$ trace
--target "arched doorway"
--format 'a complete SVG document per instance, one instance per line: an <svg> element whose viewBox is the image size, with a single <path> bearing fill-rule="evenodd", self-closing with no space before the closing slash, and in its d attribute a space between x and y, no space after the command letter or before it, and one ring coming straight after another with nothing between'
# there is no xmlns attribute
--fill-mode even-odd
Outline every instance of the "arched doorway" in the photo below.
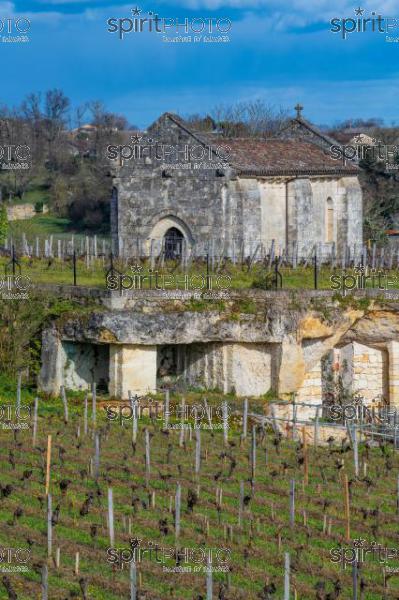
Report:
<svg viewBox="0 0 399 600"><path fill-rule="evenodd" d="M165 259L180 259L182 255L183 251L183 245L184 237L181 231L174 227L170 227L166 232L164 236L164 249Z"/></svg>

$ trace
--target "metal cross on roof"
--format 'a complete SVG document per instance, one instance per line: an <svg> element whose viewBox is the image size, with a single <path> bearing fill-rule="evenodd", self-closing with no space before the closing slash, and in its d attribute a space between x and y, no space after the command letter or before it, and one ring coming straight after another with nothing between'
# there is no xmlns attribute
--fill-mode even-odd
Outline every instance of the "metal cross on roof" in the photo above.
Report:
<svg viewBox="0 0 399 600"><path fill-rule="evenodd" d="M294 107L297 112L297 118L301 118L301 113L304 107L300 104L299 103Z"/></svg>

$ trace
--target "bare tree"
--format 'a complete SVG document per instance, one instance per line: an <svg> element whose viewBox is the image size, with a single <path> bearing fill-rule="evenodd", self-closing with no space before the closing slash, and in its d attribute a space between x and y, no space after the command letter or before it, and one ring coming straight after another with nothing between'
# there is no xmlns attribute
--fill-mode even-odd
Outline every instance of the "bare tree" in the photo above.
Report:
<svg viewBox="0 0 399 600"><path fill-rule="evenodd" d="M221 134L227 137L273 137L278 135L282 128L286 125L289 114L287 110L269 105L260 99L255 101L243 102L228 106L221 105L216 107L212 112L212 116Z"/></svg>

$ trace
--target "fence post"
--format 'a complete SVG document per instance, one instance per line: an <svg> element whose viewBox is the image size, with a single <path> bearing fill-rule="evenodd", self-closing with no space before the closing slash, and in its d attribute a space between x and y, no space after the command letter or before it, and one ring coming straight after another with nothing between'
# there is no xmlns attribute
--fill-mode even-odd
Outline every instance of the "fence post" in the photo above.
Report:
<svg viewBox="0 0 399 600"><path fill-rule="evenodd" d="M229 430L228 415L228 405L226 400L222 404L223 425L224 443L227 447L228 443L228 434Z"/></svg>
<svg viewBox="0 0 399 600"><path fill-rule="evenodd" d="M244 506L244 482L240 480L239 504L238 523L239 528L240 526L241 528L242 524Z"/></svg>
<svg viewBox="0 0 399 600"><path fill-rule="evenodd" d="M62 385L60 390L64 408L64 418L65 424L68 424L69 417L68 410L68 406L66 394L65 387L66 386Z"/></svg>
<svg viewBox="0 0 399 600"><path fill-rule="evenodd" d="M42 600L48 600L48 568L46 564L45 563L42 567L41 576L42 596Z"/></svg>
<svg viewBox="0 0 399 600"><path fill-rule="evenodd" d="M112 488L108 488L108 519L109 531L110 545L113 549L115 540L114 535L114 523L113 500L113 492Z"/></svg>
<svg viewBox="0 0 399 600"><path fill-rule="evenodd" d="M18 417L21 405L21 393L22 377L22 373L20 370L18 373L17 388L17 393L16 406Z"/></svg>
<svg viewBox="0 0 399 600"><path fill-rule="evenodd" d="M286 551L285 556L285 564L284 585L284 600L289 600L290 596L290 555Z"/></svg>
<svg viewBox="0 0 399 600"><path fill-rule="evenodd" d="M97 481L99 477L100 454L100 442L99 435L97 432L95 435L95 450L94 471L94 476Z"/></svg>
<svg viewBox="0 0 399 600"><path fill-rule="evenodd" d="M33 429L32 446L35 447L37 436L37 429L38 409L38 397L36 397L34 403L34 408L33 425Z"/></svg>
<svg viewBox="0 0 399 600"><path fill-rule="evenodd" d="M150 475L150 436L149 431L147 428L145 431L145 458L146 480L146 484L148 487Z"/></svg>
<svg viewBox="0 0 399 600"><path fill-rule="evenodd" d="M357 581L358 577L358 564L356 560L352 563L352 573L353 591L352 600L357 600L358 596L357 592L358 590L358 585Z"/></svg>
<svg viewBox="0 0 399 600"><path fill-rule="evenodd" d="M164 429L168 430L169 426L170 406L170 394L169 390L165 390L164 414Z"/></svg>
<svg viewBox="0 0 399 600"><path fill-rule="evenodd" d="M200 472L201 458L201 440L200 429L196 428L195 433L196 433L196 437L195 458L195 473L198 478Z"/></svg>
<svg viewBox="0 0 399 600"><path fill-rule="evenodd" d="M359 474L359 470L358 449L358 442L357 429L356 425L353 425L353 438L354 454L354 458L355 474L357 478Z"/></svg>
<svg viewBox="0 0 399 600"><path fill-rule="evenodd" d="M248 413L248 399L244 399L244 403L243 422L243 431L242 435L244 439L247 437L247 433Z"/></svg>
<svg viewBox="0 0 399 600"><path fill-rule="evenodd" d="M135 559L134 557L130 564L130 600L137 600L137 569Z"/></svg>
<svg viewBox="0 0 399 600"><path fill-rule="evenodd" d="M76 252L74 249L73 254L73 285L76 286L77 284L77 278L76 261Z"/></svg>
<svg viewBox="0 0 399 600"><path fill-rule="evenodd" d="M181 486L178 482L177 486L175 498L175 535L176 543L179 538L180 534L180 522L181 500Z"/></svg>
<svg viewBox="0 0 399 600"><path fill-rule="evenodd" d="M47 450L46 471L46 495L50 494L49 493L50 479L51 459L51 452L52 436L48 435L47 446Z"/></svg>
<svg viewBox="0 0 399 600"><path fill-rule="evenodd" d="M47 499L48 504L47 507L47 533L48 553L48 557L51 557L52 553L52 499L51 494L48 494Z"/></svg>
<svg viewBox="0 0 399 600"><path fill-rule="evenodd" d="M255 424L252 428L252 435L251 456L251 477L253 483L255 479L256 467L256 428Z"/></svg>
<svg viewBox="0 0 399 600"><path fill-rule="evenodd" d="M314 260L314 289L317 290L318 288L318 275L317 268L318 270L317 257L317 253L315 249Z"/></svg>
<svg viewBox="0 0 399 600"><path fill-rule="evenodd" d="M96 384L94 381L92 384L92 418L93 428L96 429Z"/></svg>
<svg viewBox="0 0 399 600"><path fill-rule="evenodd" d="M212 600L213 598L213 587L212 574L212 570L211 563L209 555L208 554L207 565L206 583L207 597L206 595L207 600Z"/></svg>
<svg viewBox="0 0 399 600"><path fill-rule="evenodd" d="M295 524L295 479L291 479L290 486L290 528L293 529Z"/></svg>

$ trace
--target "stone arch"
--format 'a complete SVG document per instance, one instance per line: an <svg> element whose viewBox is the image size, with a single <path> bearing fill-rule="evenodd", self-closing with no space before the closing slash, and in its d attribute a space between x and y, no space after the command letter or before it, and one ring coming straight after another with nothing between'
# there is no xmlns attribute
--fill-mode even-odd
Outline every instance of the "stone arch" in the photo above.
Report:
<svg viewBox="0 0 399 600"><path fill-rule="evenodd" d="M194 242L192 234L189 227L185 224L183 220L169 213L157 221L153 227L149 236L149 240L155 240L161 244L169 230L176 230L182 234L185 243L187 251L190 252Z"/></svg>

